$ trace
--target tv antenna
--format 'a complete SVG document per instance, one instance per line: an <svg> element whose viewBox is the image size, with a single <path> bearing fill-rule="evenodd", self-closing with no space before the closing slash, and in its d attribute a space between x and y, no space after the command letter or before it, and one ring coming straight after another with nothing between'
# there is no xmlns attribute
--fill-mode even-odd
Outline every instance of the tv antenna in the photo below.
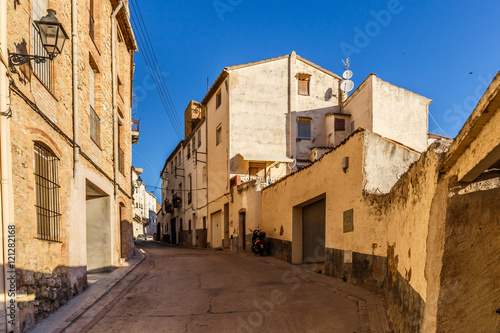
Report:
<svg viewBox="0 0 500 333"><path fill-rule="evenodd" d="M351 91L354 87L354 82L350 80L353 76L353 72L349 69L350 65L350 61L348 57L344 62L343 58L342 61L346 70L344 72L342 76L345 80L341 82L340 89L345 93L347 93Z"/></svg>

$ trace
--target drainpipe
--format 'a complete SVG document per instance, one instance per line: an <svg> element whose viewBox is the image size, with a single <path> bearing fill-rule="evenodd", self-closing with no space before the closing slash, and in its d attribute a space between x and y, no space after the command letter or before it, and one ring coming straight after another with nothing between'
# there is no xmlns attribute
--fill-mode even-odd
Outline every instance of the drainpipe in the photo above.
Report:
<svg viewBox="0 0 500 333"><path fill-rule="evenodd" d="M0 331L4 329L7 332L19 332L18 321L18 312L15 291L15 287L16 283L14 270L8 266L8 250L9 240L15 238L9 238L10 232L15 231L14 227L13 208L12 169L10 131L10 122L6 115L9 110L9 82L7 77L8 69L5 62L8 58L7 45L7 0L0 0L0 49L2 61L0 65L0 151L1 189L0 205L1 219L1 227L0 234L2 242L1 253L2 251L3 278L0 284L2 287L0 299L4 312L1 316L0 322L6 321ZM13 283L13 293L8 290ZM12 311L14 319L9 316ZM8 278L12 276L12 280Z"/></svg>
<svg viewBox="0 0 500 333"><path fill-rule="evenodd" d="M117 200L118 194L118 140L117 117L116 77L115 42L115 24L114 20L116 16L123 7L124 5L122 0L110 17L111 25L111 47L112 69L112 98L113 120L113 126L114 166L114 191L115 201Z"/></svg>
<svg viewBox="0 0 500 333"><path fill-rule="evenodd" d="M77 0L72 0L72 50L73 92L73 140L75 145L74 148L74 181L75 189L79 188L78 187L79 161L80 154L79 141L79 118L78 81L78 42L77 19Z"/></svg>

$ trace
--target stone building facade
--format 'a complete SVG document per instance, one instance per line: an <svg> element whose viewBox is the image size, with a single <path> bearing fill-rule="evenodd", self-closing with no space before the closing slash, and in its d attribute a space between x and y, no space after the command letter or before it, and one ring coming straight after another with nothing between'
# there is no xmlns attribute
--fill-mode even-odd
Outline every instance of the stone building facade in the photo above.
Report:
<svg viewBox="0 0 500 333"><path fill-rule="evenodd" d="M111 270L132 255L133 247L131 229L132 212L131 173L131 113L133 62L134 53L137 49L130 23L127 4L116 0L100 0L64 2L41 0L19 2L8 1L5 14L8 18L6 43L2 42L2 49L14 53L43 55L39 34L33 22L46 14L48 8L55 10L57 19L61 22L69 37L61 55L40 65L32 61L18 67L9 64L9 79L10 134L13 195L13 217L9 222L16 226L16 258L17 296L19 328L24 329L45 317L87 287L87 273Z"/></svg>
<svg viewBox="0 0 500 333"><path fill-rule="evenodd" d="M206 150L206 123L205 108L199 103L191 100L185 111L185 137L174 150L167 159L161 173L162 191L162 207L158 214L159 231L162 239L172 244L179 244L189 246L206 247L207 241L207 181Z"/></svg>

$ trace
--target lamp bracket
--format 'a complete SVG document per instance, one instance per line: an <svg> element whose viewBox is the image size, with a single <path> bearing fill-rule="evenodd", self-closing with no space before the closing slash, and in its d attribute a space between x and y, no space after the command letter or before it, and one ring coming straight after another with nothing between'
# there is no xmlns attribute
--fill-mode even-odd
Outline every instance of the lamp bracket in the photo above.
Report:
<svg viewBox="0 0 500 333"><path fill-rule="evenodd" d="M29 61L34 60L34 62L38 64L41 63L45 63L47 59L52 60L54 56L45 56L31 55L14 53L10 53L9 56L9 61L15 66L19 66L29 62Z"/></svg>

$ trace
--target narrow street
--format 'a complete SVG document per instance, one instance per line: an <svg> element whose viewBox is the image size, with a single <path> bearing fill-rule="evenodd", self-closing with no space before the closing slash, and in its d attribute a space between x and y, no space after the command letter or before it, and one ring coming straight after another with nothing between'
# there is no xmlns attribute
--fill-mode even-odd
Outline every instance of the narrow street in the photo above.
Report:
<svg viewBox="0 0 500 333"><path fill-rule="evenodd" d="M129 284L118 296L107 295L113 298L108 305L90 310L65 331L68 332L269 332L358 332L358 309L356 303L326 290L312 283L306 282L298 278L289 271L279 269L249 255L224 252L171 247L155 242L138 242L138 246L148 253L145 261L128 275Z"/></svg>

